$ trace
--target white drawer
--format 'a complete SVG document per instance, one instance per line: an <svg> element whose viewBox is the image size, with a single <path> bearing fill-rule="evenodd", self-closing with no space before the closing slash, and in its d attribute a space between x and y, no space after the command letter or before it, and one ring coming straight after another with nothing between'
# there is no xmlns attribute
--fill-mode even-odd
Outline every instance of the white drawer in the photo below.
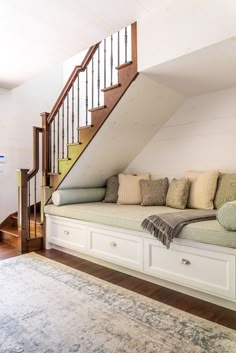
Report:
<svg viewBox="0 0 236 353"><path fill-rule="evenodd" d="M173 244L171 246L168 250L157 241L152 241L145 239L144 244L144 269L146 273L194 288L209 293L226 298L235 299L235 256L227 254L221 253Z"/></svg>
<svg viewBox="0 0 236 353"><path fill-rule="evenodd" d="M87 251L88 238L85 226L79 224L78 222L69 220L62 220L55 218L51 218L47 224L48 230L47 229L48 237L48 242L70 249L81 251Z"/></svg>
<svg viewBox="0 0 236 353"><path fill-rule="evenodd" d="M143 264L142 255L142 239L139 237L131 235L129 236L125 236L121 233L117 232L109 231L101 229L89 228L90 238L89 252L93 255L109 261L115 263L132 268L138 269L142 269Z"/></svg>

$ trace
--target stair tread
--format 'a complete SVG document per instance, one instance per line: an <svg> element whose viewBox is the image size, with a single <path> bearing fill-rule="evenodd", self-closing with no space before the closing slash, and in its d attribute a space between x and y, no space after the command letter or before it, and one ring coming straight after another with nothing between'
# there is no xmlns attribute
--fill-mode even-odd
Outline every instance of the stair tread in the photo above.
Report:
<svg viewBox="0 0 236 353"><path fill-rule="evenodd" d="M19 237L18 232L18 228L13 226L4 226L0 228L0 232L6 233L11 235L17 238ZM44 236L41 234L37 234L35 237L35 235L31 230L30 235L30 239L41 238Z"/></svg>
<svg viewBox="0 0 236 353"><path fill-rule="evenodd" d="M81 145L82 143L83 142L78 142L76 143L68 143L67 146L72 146Z"/></svg>
<svg viewBox="0 0 236 353"><path fill-rule="evenodd" d="M129 62L116 66L116 69L119 70L128 66L132 64L134 62L131 61L127 61Z"/></svg>
<svg viewBox="0 0 236 353"><path fill-rule="evenodd" d="M0 228L0 232L4 232L12 235L13 236L18 237L18 228L13 226L8 226L6 225Z"/></svg>
<svg viewBox="0 0 236 353"><path fill-rule="evenodd" d="M103 106L98 106L90 109L87 111L92 112L99 110L101 110L107 108L107 106L105 105L101 105Z"/></svg>
<svg viewBox="0 0 236 353"><path fill-rule="evenodd" d="M71 160L71 158L59 158L58 161L67 161Z"/></svg>
<svg viewBox="0 0 236 353"><path fill-rule="evenodd" d="M117 84L115 84L102 89L100 90L103 92L104 92L115 89L121 86L121 84L119 83Z"/></svg>
<svg viewBox="0 0 236 353"><path fill-rule="evenodd" d="M57 176L61 174L62 173L53 173L49 172L48 175L51 176Z"/></svg>
<svg viewBox="0 0 236 353"><path fill-rule="evenodd" d="M92 125L84 125L86 126L82 126L77 129L80 130L91 128L94 126Z"/></svg>
<svg viewBox="0 0 236 353"><path fill-rule="evenodd" d="M41 217L40 213L36 213L36 224L41 224ZM33 222L34 224L34 213L31 212L30 217L30 222ZM18 214L16 213L12 215L11 218L12 218L17 220L18 218Z"/></svg>

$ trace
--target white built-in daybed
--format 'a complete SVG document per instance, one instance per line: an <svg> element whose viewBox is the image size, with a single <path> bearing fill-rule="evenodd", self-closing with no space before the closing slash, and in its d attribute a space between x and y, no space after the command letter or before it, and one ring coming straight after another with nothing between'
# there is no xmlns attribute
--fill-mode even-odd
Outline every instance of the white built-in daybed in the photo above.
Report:
<svg viewBox="0 0 236 353"><path fill-rule="evenodd" d="M101 186L105 184L105 177L122 172L133 174L148 170L159 177L181 175L185 169L203 170L217 167L228 172L235 172L236 88L235 74L236 42L231 38L197 51L167 61L145 70L134 83L139 84L141 96L128 91L123 111L117 107L114 126L106 125L96 137L96 143L90 145L86 152L78 161L61 185L61 189ZM142 229L141 224L145 217L162 212L176 212L176 209L158 206L122 205L98 202L57 206L50 204L45 207L46 223L46 247L55 248L90 260L196 297L236 310L236 231L227 231L216 219L190 224L184 227L168 249L150 234ZM159 119L163 125L162 114L166 113L164 125L149 142L150 136L144 149L128 160L128 155L138 142L148 137L145 129L148 125L145 118L149 109L154 115L153 123ZM143 111L142 97L145 92L150 96L150 92L154 93L156 89L140 85L149 78L158 88L157 94ZM131 136L135 136L134 131L140 127L140 137L129 146L123 143ZM119 130L122 119L125 121L125 130ZM172 102L176 104L172 111L168 111ZM140 122L135 118L141 114Z"/></svg>
<svg viewBox="0 0 236 353"><path fill-rule="evenodd" d="M172 208L156 206L143 207L139 205L121 205L98 202L57 206L50 204L45 207L46 221L46 248L56 248L80 257L88 259L136 276L221 305L236 310L236 232L225 230L216 219L190 224L184 227L177 238L172 243L169 250L150 234L141 228L142 220L148 216L154 214L179 211Z"/></svg>

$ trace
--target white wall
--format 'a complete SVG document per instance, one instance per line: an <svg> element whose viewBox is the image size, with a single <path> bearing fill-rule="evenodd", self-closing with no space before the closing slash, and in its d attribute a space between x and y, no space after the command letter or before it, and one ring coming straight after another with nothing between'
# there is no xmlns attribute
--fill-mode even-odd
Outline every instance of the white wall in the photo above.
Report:
<svg viewBox="0 0 236 353"><path fill-rule="evenodd" d="M33 125L37 126L41 126L41 120L40 113L46 111L50 111L62 88L62 66L58 66L53 69L25 83L11 91L1 90L0 95L0 154L6 154L6 162L1 169L0 176L0 223L11 213L17 211L17 180L16 169L21 168L32 168L32 129Z"/></svg>
<svg viewBox="0 0 236 353"><path fill-rule="evenodd" d="M179 0L167 3L161 10L157 10L152 13L138 20L138 67L140 71L158 64L178 57L236 35L236 23L235 18L236 8L236 4L235 0Z"/></svg>
<svg viewBox="0 0 236 353"><path fill-rule="evenodd" d="M85 50L75 55L63 62L63 84L66 84L67 81L75 67L76 66L81 65L82 62L88 50L88 49Z"/></svg>
<svg viewBox="0 0 236 353"><path fill-rule="evenodd" d="M183 175L186 170L203 170L218 169L224 172L236 172L236 87L212 93L193 97L186 100L183 104L165 125L145 147L139 155L134 159L126 170L127 173L151 172L156 177L178 177Z"/></svg>

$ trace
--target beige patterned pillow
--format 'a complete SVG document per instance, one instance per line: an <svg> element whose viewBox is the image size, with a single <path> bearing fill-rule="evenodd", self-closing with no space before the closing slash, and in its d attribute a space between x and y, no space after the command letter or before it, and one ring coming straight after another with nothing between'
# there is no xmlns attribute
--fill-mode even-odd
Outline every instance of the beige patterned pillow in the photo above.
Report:
<svg viewBox="0 0 236 353"><path fill-rule="evenodd" d="M141 194L142 198L141 205L144 206L164 206L166 202L166 196L168 189L169 181L168 183L168 178L163 178L165 179L151 180L140 180Z"/></svg>
<svg viewBox="0 0 236 353"><path fill-rule="evenodd" d="M190 189L188 201L187 206L188 208L203 209L214 209L213 201L215 196L219 171L213 170L215 171L203 172L187 172L185 176L190 180Z"/></svg>
<svg viewBox="0 0 236 353"><path fill-rule="evenodd" d="M117 203L120 204L140 204L141 202L141 195L140 180L144 179L145 180L149 180L150 178L150 173L144 173L144 174L136 176L132 175L119 174L119 182L118 199Z"/></svg>
<svg viewBox="0 0 236 353"><path fill-rule="evenodd" d="M182 179L177 179L173 178L171 182L167 193L166 202L166 206L167 206L178 209L185 209L186 207L189 193L190 183L189 179L181 178Z"/></svg>
<svg viewBox="0 0 236 353"><path fill-rule="evenodd" d="M216 194L214 202L215 207L218 209L224 204L227 202L236 200L236 173L231 173L233 174L221 174L219 178L218 183Z"/></svg>

